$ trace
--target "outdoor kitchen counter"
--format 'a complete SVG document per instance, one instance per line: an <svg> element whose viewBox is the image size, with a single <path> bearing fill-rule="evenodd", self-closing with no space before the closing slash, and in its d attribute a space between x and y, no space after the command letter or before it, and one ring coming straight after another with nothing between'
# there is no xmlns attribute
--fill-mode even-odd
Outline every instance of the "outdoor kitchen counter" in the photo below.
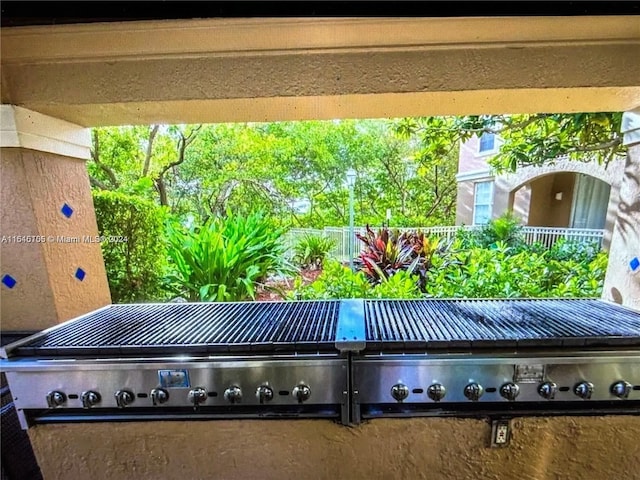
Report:
<svg viewBox="0 0 640 480"><path fill-rule="evenodd" d="M45 479L75 478L82 479L258 479L433 479L494 479L513 478L531 480L563 479L598 480L606 478L640 479L640 416L521 418L513 421L513 437L510 447L501 449L486 448L491 429L488 423L475 419L431 418L377 419L351 429L327 420L229 421L66 424L38 425L28 430Z"/></svg>

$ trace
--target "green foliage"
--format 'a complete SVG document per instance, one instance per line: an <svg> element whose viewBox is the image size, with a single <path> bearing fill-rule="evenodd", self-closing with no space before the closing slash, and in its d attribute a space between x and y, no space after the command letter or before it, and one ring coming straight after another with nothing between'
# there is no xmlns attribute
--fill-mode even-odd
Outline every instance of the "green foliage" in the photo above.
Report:
<svg viewBox="0 0 640 480"><path fill-rule="evenodd" d="M367 279L362 272L352 272L349 268L342 265L336 261L331 260L325 262L322 272L314 282L306 286L301 286L301 279L297 277L290 299L299 299L303 300L316 299L366 298L369 294L371 288Z"/></svg>
<svg viewBox="0 0 640 480"><path fill-rule="evenodd" d="M329 253L336 245L336 241L326 237L307 234L294 246L294 254L293 261L299 266L303 268L312 268L316 269L320 267Z"/></svg>
<svg viewBox="0 0 640 480"><path fill-rule="evenodd" d="M187 296L190 300L213 301L237 301L255 297L256 284L265 280L268 274L281 274L291 272L284 260L284 245L281 239L283 231L276 227L261 213L254 213L247 216L230 216L223 218L212 218L200 227L187 229L175 223L168 226L169 253L174 271L168 278L175 292Z"/></svg>
<svg viewBox="0 0 640 480"><path fill-rule="evenodd" d="M371 290L370 298L391 299L413 299L423 297L423 293L419 289L419 279L417 275L413 275L406 271L398 271L397 273L378 284Z"/></svg>
<svg viewBox="0 0 640 480"><path fill-rule="evenodd" d="M500 134L499 152L489 162L496 171L515 171L518 167L537 166L553 162L559 156L566 155L573 160L582 161L590 161L594 159L605 164L615 158L625 154L627 148L622 145L620 130L622 112L598 112L594 113L499 115L482 115L478 116L407 118L398 121L395 128L401 135L419 137L426 155L437 156L449 146L486 133Z"/></svg>
<svg viewBox="0 0 640 480"><path fill-rule="evenodd" d="M572 260L581 263L590 263L597 259L600 249L600 245L598 241L572 241L560 237L549 250L546 257L551 260L562 261L567 261Z"/></svg>
<svg viewBox="0 0 640 480"><path fill-rule="evenodd" d="M163 237L165 211L154 203L118 192L94 191L93 197L99 233L106 239L101 244L112 299L113 303L156 301L166 296L161 287L161 279L166 267L165 252Z"/></svg>
<svg viewBox="0 0 640 480"><path fill-rule="evenodd" d="M356 298L387 298L391 299L412 298L418 298L422 296L417 286L417 278L402 270L388 279L383 280L380 284L372 286L365 276L361 271L355 272L335 261L326 261L322 272L314 283L302 287L300 278L296 279L294 291L290 294L289 299L333 299Z"/></svg>
<svg viewBox="0 0 640 480"><path fill-rule="evenodd" d="M433 255L431 272L423 293L419 287L419 277L406 270L398 270L392 275L382 277L380 283L372 284L363 271L354 272L334 261L325 261L323 273L310 285L302 286L300 279L296 280L295 290L289 298L296 299L381 298L419 298L423 297L456 298L599 297L602 291L607 264L607 255L603 251L592 255L590 250L580 258L556 259L557 254L550 251L516 250L501 241L496 242L492 248L464 248L458 239L449 250ZM561 245L557 251L564 251Z"/></svg>
<svg viewBox="0 0 640 480"><path fill-rule="evenodd" d="M446 263L441 259L434 259L435 274L427 286L427 294L434 297L449 298L467 298L558 297L595 297L601 294L607 262L606 253L598 253L592 261L558 260L548 258L548 252L537 253L533 251L524 250L517 253L504 242L497 241L493 249L476 247L466 250L460 250L454 255L460 261Z"/></svg>
<svg viewBox="0 0 640 480"><path fill-rule="evenodd" d="M394 120L366 120L316 121L203 125L200 129L193 126L148 126L99 128L93 130L92 161L88 164L92 183L96 188L132 192L156 201L165 201L173 214L183 219L193 217L200 223L212 216L223 216L228 209L246 215L255 210L261 210L285 223L306 227L342 226L349 220L348 191L345 181L345 171L355 167L358 175L354 190L356 223L380 225L385 221L387 209L391 210L393 225L418 226L453 223L455 212L457 158L458 146L453 144L436 156L427 156L414 137L400 138L393 127ZM300 200L308 201L308 210L300 212L293 207Z"/></svg>
<svg viewBox="0 0 640 480"><path fill-rule="evenodd" d="M399 272L404 271L411 275L415 274L418 288L424 290L427 280L427 275L432 265L432 258L436 253L442 255L447 247L441 244L437 238L429 239L421 232L408 231L401 233L396 229L381 228L376 234L368 225L365 234L356 234L357 238L365 244L356 263L358 267L367 277L371 283L378 284L392 278Z"/></svg>
<svg viewBox="0 0 640 480"><path fill-rule="evenodd" d="M522 232L521 220L509 210L499 217L491 220L479 230L467 232L461 232L459 238L464 239L466 247L471 247L494 248L498 242L502 242L511 248L512 252L522 251L526 246Z"/></svg>

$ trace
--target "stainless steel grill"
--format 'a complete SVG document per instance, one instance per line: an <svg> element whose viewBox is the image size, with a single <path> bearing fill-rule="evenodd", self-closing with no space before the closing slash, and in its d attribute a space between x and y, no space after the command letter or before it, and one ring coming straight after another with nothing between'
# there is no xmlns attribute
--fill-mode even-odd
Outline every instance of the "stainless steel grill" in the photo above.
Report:
<svg viewBox="0 0 640 480"><path fill-rule="evenodd" d="M380 416L467 414L568 413L572 412L617 413L640 412L640 313L598 300L531 299L523 300L356 300L330 301L112 305L13 343L2 350L1 370L6 372L23 428L42 422L271 417L314 417L338 419L346 424Z"/></svg>
<svg viewBox="0 0 640 480"><path fill-rule="evenodd" d="M100 354L138 355L143 354L252 352L309 351L333 351L338 317L339 302L335 301L290 303L270 302L128 305L113 305L65 325L43 333L39 338L17 348L16 354L28 356L64 354L68 355L89 356Z"/></svg>
<svg viewBox="0 0 640 480"><path fill-rule="evenodd" d="M596 300L587 299L563 300L548 299L532 300L474 300L419 300L385 301L369 300L365 302L365 314L367 349L403 350L460 349L532 347L640 346L640 318L637 313Z"/></svg>

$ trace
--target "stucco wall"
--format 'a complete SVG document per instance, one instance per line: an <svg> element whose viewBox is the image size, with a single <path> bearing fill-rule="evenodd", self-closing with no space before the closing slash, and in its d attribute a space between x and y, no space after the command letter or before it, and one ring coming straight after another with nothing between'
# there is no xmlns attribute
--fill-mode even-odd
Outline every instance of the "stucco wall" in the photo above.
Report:
<svg viewBox="0 0 640 480"><path fill-rule="evenodd" d="M18 282L12 289L4 285L0 286L2 309L2 330L32 330L43 329L110 303L109 292L100 244L87 241L84 236L95 238L98 234L85 161L69 157L19 148L3 148L1 161L2 213L1 235L32 236L43 237L39 243L29 243L9 241L2 244L1 266L2 275L9 274ZM68 219L61 210L66 203L73 212ZM79 267L86 274L82 280L75 277Z"/></svg>
<svg viewBox="0 0 640 480"><path fill-rule="evenodd" d="M617 204L617 217L611 241L609 263L602 295L604 299L627 305L640 311L640 267L633 269L631 265L633 259L640 259L640 143L629 147L627 160L621 182L615 197Z"/></svg>
<svg viewBox="0 0 640 480"><path fill-rule="evenodd" d="M464 173L480 171L486 171L490 168L487 161L492 156L488 155L479 155L478 151L479 145L479 138L475 136L465 142L461 142L460 147L458 170L458 173Z"/></svg>
<svg viewBox="0 0 640 480"><path fill-rule="evenodd" d="M50 285L44 257L43 243L15 243L6 239L0 246L0 277L8 274L18 282L11 290L4 285L0 285L1 322L0 327L4 330L17 330L42 329L56 323L57 319L53 293ZM31 199L30 187L22 160L22 150L13 148L5 148L0 151L0 196L2 208L0 210L0 235L4 237L23 236L39 236L39 227Z"/></svg>
<svg viewBox="0 0 640 480"><path fill-rule="evenodd" d="M531 195L528 222L528 225L537 226L562 227L567 227L570 219L573 193L575 180L575 173L562 172L551 175L544 176L531 182ZM562 198L559 200L555 198L555 194L562 192Z"/></svg>
<svg viewBox="0 0 640 480"><path fill-rule="evenodd" d="M490 432L490 425L482 420L443 418L378 419L354 428L349 428L324 420L300 420L120 423L76 424L39 426L28 430L46 480L69 478L101 480L136 479L278 479L428 479L498 479L546 480L559 479L600 480L613 478L640 479L640 416L523 418L514 420L513 438L510 447L502 449L487 448Z"/></svg>
<svg viewBox="0 0 640 480"><path fill-rule="evenodd" d="M456 211L456 225L473 225L474 194L474 181L467 181L465 182L459 182L457 188Z"/></svg>

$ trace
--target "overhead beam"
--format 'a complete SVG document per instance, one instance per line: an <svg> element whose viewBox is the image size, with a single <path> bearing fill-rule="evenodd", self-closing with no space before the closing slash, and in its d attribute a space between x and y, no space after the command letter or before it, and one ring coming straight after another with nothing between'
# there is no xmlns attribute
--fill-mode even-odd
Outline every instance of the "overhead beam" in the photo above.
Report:
<svg viewBox="0 0 640 480"><path fill-rule="evenodd" d="M180 123L235 121L294 120L312 118L378 117L417 115L628 110L640 104L640 25L635 17L582 17L291 19L242 19L176 20L103 24L3 28L2 32L2 101L87 126L157 122Z"/></svg>

